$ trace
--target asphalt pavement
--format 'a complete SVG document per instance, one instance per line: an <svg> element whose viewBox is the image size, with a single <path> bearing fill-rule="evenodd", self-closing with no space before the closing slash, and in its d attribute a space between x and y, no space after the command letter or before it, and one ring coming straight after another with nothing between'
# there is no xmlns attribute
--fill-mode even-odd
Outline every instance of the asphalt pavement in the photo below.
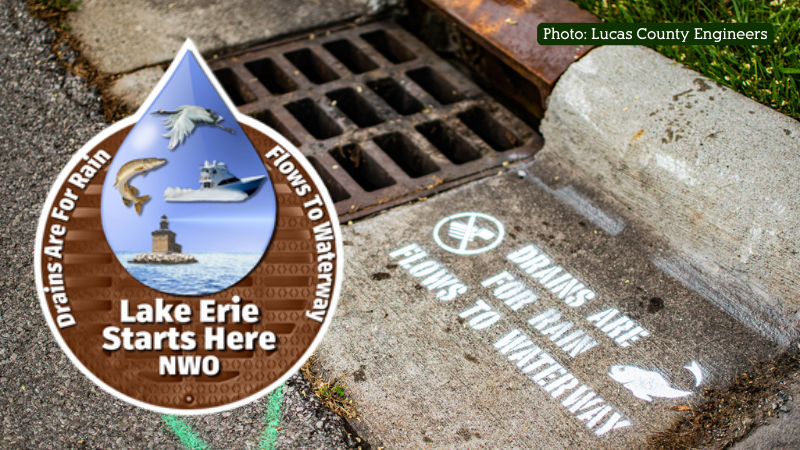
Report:
<svg viewBox="0 0 800 450"><path fill-rule="evenodd" d="M77 371L58 347L43 318L34 288L33 247L40 207L55 176L74 151L104 126L97 93L78 78L65 73L49 48L56 34L43 23L30 17L24 2L3 0L0 30L2 36L0 76L2 83L0 134L4 137L0 142L0 194L3 205L1 212L3 251L1 268L2 300L0 307L0 384L3 394L0 398L0 413L3 417L3 445L10 448L105 448L148 441L159 448L177 448L160 431L160 418L153 414L144 414L102 392Z"/></svg>

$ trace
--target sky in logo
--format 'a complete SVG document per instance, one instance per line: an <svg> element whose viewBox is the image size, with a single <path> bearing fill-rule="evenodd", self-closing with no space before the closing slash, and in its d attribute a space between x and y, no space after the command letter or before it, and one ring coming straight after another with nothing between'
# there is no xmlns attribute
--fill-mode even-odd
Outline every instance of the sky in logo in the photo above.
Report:
<svg viewBox="0 0 800 450"><path fill-rule="evenodd" d="M170 229L177 234L176 243L183 245L183 253L202 252L264 252L272 236L275 224L276 202L273 186L261 159L231 112L191 53L186 52L176 69L154 101L129 134L111 163L103 188L101 211L104 231L113 251L150 252L152 248L151 232L159 228L159 222L162 215L168 216ZM167 188L200 189L200 167L206 162L224 162L231 174L241 179L263 175L267 176L261 187L246 200L241 202L201 202L187 203L165 202L164 193ZM200 106L212 110L225 119L219 124L232 129L233 133L212 125L198 124L188 137L173 150L168 149L170 139L162 136L168 132L163 121L169 116L151 113L158 110L173 111L184 105ZM135 175L128 183L138 189L138 196L148 195L152 197L143 205L141 214L137 214L134 205L125 206L120 193L114 185L118 172L122 166L130 161L144 158L164 158L167 163L148 172L145 176Z"/></svg>

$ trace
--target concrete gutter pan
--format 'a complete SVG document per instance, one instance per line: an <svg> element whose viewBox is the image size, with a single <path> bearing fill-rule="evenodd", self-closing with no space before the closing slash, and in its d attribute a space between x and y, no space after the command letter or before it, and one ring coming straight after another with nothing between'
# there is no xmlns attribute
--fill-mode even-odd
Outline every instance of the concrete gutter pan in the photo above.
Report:
<svg viewBox="0 0 800 450"><path fill-rule="evenodd" d="M623 218L603 201L587 196L589 188L563 171L554 189L532 171L515 169L414 205L402 207L346 228L347 282L336 320L319 351L323 369L334 375L348 374L347 390L362 408L360 420L350 422L371 445L405 448L626 448L642 447L651 431L667 427L676 416L670 407L699 401L701 389L721 385L749 366L748 361L773 357L779 348L692 291L654 264L668 245L635 220ZM552 166L542 170L552 178Z"/></svg>

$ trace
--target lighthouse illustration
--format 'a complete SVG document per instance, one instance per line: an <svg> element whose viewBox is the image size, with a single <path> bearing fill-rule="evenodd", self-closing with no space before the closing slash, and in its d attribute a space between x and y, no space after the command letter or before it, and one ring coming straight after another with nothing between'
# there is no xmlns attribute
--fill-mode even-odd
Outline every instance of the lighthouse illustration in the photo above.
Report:
<svg viewBox="0 0 800 450"><path fill-rule="evenodd" d="M181 253L182 249L181 245L176 243L176 233L169 229L169 222L166 215L162 215L160 222L160 228L152 232L152 253Z"/></svg>
<svg viewBox="0 0 800 450"><path fill-rule="evenodd" d="M139 254L127 262L135 264L152 264L156 265L160 264L165 265L198 263L197 259L190 255L182 254L182 246L176 242L176 233L169 229L169 221L166 215L162 215L160 221L160 228L152 232L152 252Z"/></svg>

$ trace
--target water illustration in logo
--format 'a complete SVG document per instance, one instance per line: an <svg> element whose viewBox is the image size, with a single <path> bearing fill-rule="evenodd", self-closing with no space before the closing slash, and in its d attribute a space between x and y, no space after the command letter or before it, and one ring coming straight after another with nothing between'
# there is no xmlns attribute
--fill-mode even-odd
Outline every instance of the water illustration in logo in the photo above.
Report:
<svg viewBox="0 0 800 450"><path fill-rule="evenodd" d="M186 52L169 78L129 133L110 165L102 190L101 211L103 230L110 246L119 261L132 276L149 287L173 295L204 295L221 291L240 281L256 266L270 243L275 226L276 200L273 184L258 154L231 111L191 52Z"/></svg>

